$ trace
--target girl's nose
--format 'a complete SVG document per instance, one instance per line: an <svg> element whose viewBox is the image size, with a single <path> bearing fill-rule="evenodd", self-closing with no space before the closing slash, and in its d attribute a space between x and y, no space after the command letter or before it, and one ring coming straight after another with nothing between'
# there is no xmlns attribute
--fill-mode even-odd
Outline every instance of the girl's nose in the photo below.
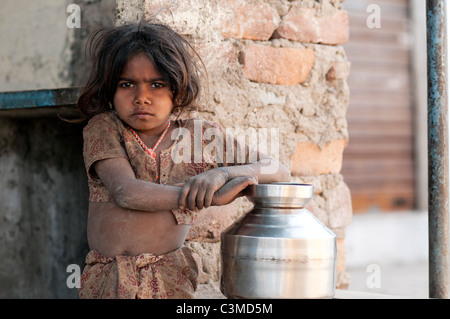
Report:
<svg viewBox="0 0 450 319"><path fill-rule="evenodd" d="M147 105L151 104L151 91L144 85L138 85L136 90L135 99L134 103L138 105L143 105L147 104Z"/></svg>

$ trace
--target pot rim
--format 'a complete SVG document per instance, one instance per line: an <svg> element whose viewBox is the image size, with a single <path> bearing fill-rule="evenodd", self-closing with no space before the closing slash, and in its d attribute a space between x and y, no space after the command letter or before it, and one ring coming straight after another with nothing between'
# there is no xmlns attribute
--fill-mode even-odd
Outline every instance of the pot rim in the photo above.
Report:
<svg viewBox="0 0 450 319"><path fill-rule="evenodd" d="M314 197L314 186L310 184L287 182L278 182L276 183L262 184L252 185L248 187L246 195L248 199L256 205L267 207L267 206L274 207L297 207L302 208Z"/></svg>

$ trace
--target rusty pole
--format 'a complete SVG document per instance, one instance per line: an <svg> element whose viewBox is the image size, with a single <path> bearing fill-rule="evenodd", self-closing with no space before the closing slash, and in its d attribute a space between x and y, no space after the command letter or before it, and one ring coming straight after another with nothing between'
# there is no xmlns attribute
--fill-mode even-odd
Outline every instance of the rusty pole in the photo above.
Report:
<svg viewBox="0 0 450 319"><path fill-rule="evenodd" d="M428 192L429 210L428 214L429 244L429 294L430 298L448 299L449 278L448 249L448 233L449 229L448 220L448 181L449 177L448 134L448 116L447 73L446 30L445 13L446 9L445 0L427 0L426 4L427 26L427 55L428 83Z"/></svg>

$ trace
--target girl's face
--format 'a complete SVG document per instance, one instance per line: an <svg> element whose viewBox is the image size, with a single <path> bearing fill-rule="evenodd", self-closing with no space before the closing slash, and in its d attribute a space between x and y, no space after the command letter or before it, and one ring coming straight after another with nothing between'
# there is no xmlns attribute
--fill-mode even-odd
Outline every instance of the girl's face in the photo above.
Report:
<svg viewBox="0 0 450 319"><path fill-rule="evenodd" d="M129 59L125 65L119 79L118 85L114 97L114 103L115 109L121 119L134 129L136 132L149 135L158 135L164 130L168 122L168 118L171 113L173 108L172 93L168 84L157 70L151 60L145 54L137 54Z"/></svg>

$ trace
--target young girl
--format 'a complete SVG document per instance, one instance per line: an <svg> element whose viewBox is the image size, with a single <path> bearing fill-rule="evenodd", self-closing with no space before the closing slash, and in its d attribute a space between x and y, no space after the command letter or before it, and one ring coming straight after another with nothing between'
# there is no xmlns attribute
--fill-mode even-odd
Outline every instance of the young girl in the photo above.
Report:
<svg viewBox="0 0 450 319"><path fill-rule="evenodd" d="M197 267L190 251L183 244L190 227L202 209L212 205L224 205L233 201L249 185L289 180L289 173L285 167L272 158L259 154L259 162L239 164L222 162L217 154L230 154L229 146L217 147L202 161L194 160L200 151L204 154L207 141L203 134L211 129L221 132L218 124L209 121L173 118L173 114L192 106L199 93L200 83L195 61L191 55L194 51L185 39L163 24L141 23L99 30L91 40L93 67L89 81L79 99L79 108L89 121L84 130L84 155L90 193L89 201L88 238L90 249L81 278L80 298L192 298L196 289ZM278 168L270 174L260 172L269 158ZM201 142L195 141L199 126ZM174 151L177 144L182 142L183 146ZM174 158L177 154L183 157L183 161Z"/></svg>

